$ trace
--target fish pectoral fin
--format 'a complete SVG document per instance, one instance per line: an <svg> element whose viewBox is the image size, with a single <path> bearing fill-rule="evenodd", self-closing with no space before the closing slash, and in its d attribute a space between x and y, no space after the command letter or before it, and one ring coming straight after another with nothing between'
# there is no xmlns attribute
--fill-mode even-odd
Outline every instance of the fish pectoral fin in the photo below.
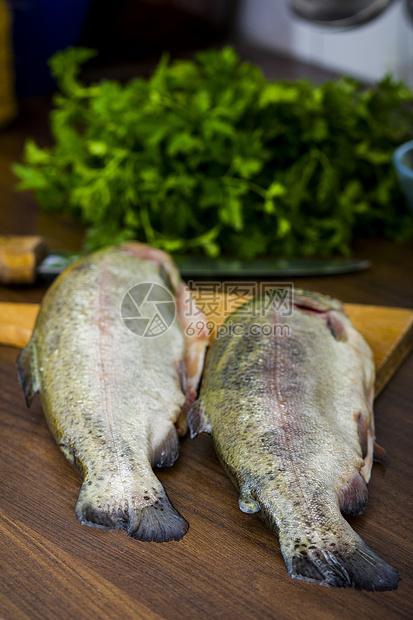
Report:
<svg viewBox="0 0 413 620"><path fill-rule="evenodd" d="M353 476L349 479L338 493L338 498L340 509L344 514L360 515L363 511L366 505L368 497L368 489L365 480L359 472L355 472Z"/></svg>
<svg viewBox="0 0 413 620"><path fill-rule="evenodd" d="M344 342L348 340L348 335L347 331L346 326L339 313L333 310L328 313L327 320L327 326L334 338L338 341Z"/></svg>
<svg viewBox="0 0 413 620"><path fill-rule="evenodd" d="M179 441L177 431L174 425L164 439L153 448L152 463L152 467L168 467L173 465L177 458L179 453Z"/></svg>
<svg viewBox="0 0 413 620"><path fill-rule="evenodd" d="M187 420L191 439L195 438L199 434L203 432L211 433L211 427L210 423L206 417L204 408L201 399L194 401L188 412Z"/></svg>
<svg viewBox="0 0 413 620"><path fill-rule="evenodd" d="M249 514L253 514L260 511L260 506L258 502L252 497L248 489L244 488L240 490L239 500L238 501L240 510L245 513Z"/></svg>
<svg viewBox="0 0 413 620"><path fill-rule="evenodd" d="M37 366L37 358L35 346L30 342L19 354L16 363L19 381L24 393L27 406L29 408L35 394L39 392L40 387Z"/></svg>

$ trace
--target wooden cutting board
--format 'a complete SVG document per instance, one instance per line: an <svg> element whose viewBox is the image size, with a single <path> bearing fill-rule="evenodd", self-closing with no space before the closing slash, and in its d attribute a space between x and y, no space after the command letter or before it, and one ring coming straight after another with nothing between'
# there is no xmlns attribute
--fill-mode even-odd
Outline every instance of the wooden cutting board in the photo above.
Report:
<svg viewBox="0 0 413 620"><path fill-rule="evenodd" d="M413 348L413 311L406 309L355 304L343 304L355 328L360 331L373 350L376 367L376 395L381 391L394 374L397 369ZM2 302L0 306L0 344L22 347L26 345L30 338L39 308L39 304L9 303ZM196 302L204 312L208 321L213 322L212 337L231 311L246 301L246 298L233 295L215 294L213 304L206 304L201 292L197 291L193 293Z"/></svg>

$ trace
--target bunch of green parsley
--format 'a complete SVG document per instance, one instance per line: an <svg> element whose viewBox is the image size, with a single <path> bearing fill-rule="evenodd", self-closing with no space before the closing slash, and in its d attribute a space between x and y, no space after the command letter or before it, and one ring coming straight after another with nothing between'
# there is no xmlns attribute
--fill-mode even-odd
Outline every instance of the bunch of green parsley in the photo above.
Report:
<svg viewBox="0 0 413 620"><path fill-rule="evenodd" d="M286 257L349 254L353 238L364 236L408 237L413 231L413 218L400 191L391 160L395 147L413 137L412 94L405 85L386 77L374 88L365 89L354 79L344 78L318 86L305 81L268 83L257 66L241 61L231 48L198 53L194 61L178 61L171 64L164 56L150 79L137 78L124 85L112 80L86 86L78 78L81 66L96 53L84 48L71 48L52 57L51 68L60 88L50 120L55 143L52 149L40 149L32 140L26 143L23 163L13 167L20 180L20 189L33 189L39 202L46 210L64 212L79 217L87 228L86 247L92 249L134 238L171 252L217 255L223 253L247 259L268 254Z"/></svg>

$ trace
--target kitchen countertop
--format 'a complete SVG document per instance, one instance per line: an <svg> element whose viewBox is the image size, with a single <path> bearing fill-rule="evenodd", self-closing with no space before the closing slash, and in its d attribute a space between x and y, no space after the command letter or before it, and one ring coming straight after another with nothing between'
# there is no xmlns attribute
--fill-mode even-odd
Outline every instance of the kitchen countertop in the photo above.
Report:
<svg viewBox="0 0 413 620"><path fill-rule="evenodd" d="M209 436L202 435L192 442L187 436L182 442L180 456L173 468L157 472L175 507L190 523L189 531L182 541L161 544L137 542L119 531L102 531L80 526L73 511L81 483L57 447L47 427L38 396L27 410L15 371L16 348L0 347L0 371L2 391L0 402L0 617L8 619L31 618L195 618L264 618L289 619L312 618L410 618L413 609L411 499L413 439L412 382L413 358L407 359L376 402L376 435L388 452L385 466L374 465L369 491L369 502L363 515L349 519L356 532L384 558L399 570L402 579L396 592L374 593L332 589L292 580L286 572L276 538L257 516L239 512L236 491L218 463ZM81 244L81 227L64 218L40 213L31 194L15 194L9 165L20 156L23 140L29 134L47 144L47 98L25 102L20 118L0 135L0 233L41 234L53 250L78 250ZM381 239L357 243L355 256L373 261L369 271L333 277L294 279L294 284L336 296L346 302L413 307L412 269L413 263L413 244L398 245ZM42 283L29 287L0 288L0 301L40 302L46 287ZM277 77L277 65L268 61L272 77Z"/></svg>

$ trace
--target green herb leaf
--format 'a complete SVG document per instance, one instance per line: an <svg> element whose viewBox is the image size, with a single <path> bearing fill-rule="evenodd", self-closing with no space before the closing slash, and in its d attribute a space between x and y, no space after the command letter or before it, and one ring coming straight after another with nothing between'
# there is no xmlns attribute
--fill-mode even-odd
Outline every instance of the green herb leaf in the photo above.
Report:
<svg viewBox="0 0 413 620"><path fill-rule="evenodd" d="M399 144L413 138L413 97L407 86L387 76L373 88L365 89L356 80L346 77L318 86L304 80L267 82L258 67L240 60L232 48L199 52L193 61L171 62L166 54L150 79L137 78L126 84L108 80L86 87L79 79L81 65L96 54L92 49L71 48L52 57L50 65L61 92L55 96L50 122L56 145L50 149L42 149L28 139L22 162L12 167L20 182L19 189L32 189L43 208L77 216L87 227L86 246L89 250L135 238L172 252L203 252L213 257L226 252L245 259L267 254L289 257L340 254L349 255L353 238L373 235L401 239L413 235L413 217L401 193L392 164L392 153Z"/></svg>

